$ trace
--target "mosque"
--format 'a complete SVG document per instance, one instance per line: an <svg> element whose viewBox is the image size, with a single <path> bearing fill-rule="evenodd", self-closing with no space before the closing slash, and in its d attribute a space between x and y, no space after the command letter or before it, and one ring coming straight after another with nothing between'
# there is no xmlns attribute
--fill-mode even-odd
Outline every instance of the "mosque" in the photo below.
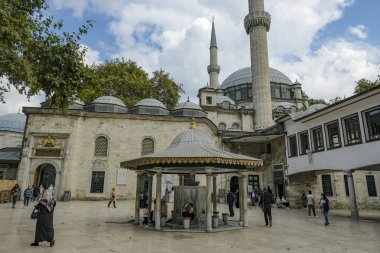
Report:
<svg viewBox="0 0 380 253"><path fill-rule="evenodd" d="M131 199L136 197L136 173L120 166L122 162L144 155L165 150L176 136L189 128L192 117L196 120L198 129L207 135L219 149L262 159L263 166L249 172L246 180L247 192L270 186L277 197L287 197L292 207L301 205L301 195L308 190L318 193L326 190L327 179L334 205L342 207L352 206L355 186L358 197L357 201L367 207L380 207L380 199L377 194L380 189L379 156L371 152L367 153L365 166L355 162L355 167L333 165L335 155L346 154L347 159L354 159L346 152L355 152L355 147L362 150L380 150L380 103L380 89L374 89L354 99L349 98L338 104L329 106L315 105L309 107L307 95L303 92L301 83L292 81L281 71L269 67L267 37L271 22L270 15L264 9L264 0L249 0L249 13L244 20L244 27L250 39L251 66L235 71L219 84L218 48L214 21L212 25L210 45L210 64L207 69L209 76L208 84L198 91L199 104L188 101L179 104L170 111L161 101L149 98L143 99L130 108L117 98L110 96L98 97L90 105L77 101L64 113L42 102L40 107L23 107L23 113L11 114L0 117L0 179L17 179L22 181L22 189L32 184L55 185L57 197L62 198L65 192L71 192L71 199L107 199L112 187L116 186L118 198ZM336 134L336 125L330 126L325 114L331 114L339 127L343 127L348 108L358 112L357 120L363 124L360 145L350 146L344 133L348 126ZM220 202L224 201L227 191L239 189L239 175L221 173L217 178L217 196ZM205 185L204 177L190 172L184 178L184 185ZM180 182L180 178L173 175L163 175L162 188L169 190ZM344 171L354 172L358 167L362 168L357 179L348 181ZM332 161L329 165L315 163L318 155L326 155L318 159ZM316 137L327 149L314 149ZM340 196L346 184L351 194ZM144 180L141 190L148 188L148 180ZM339 136L340 146L334 146ZM317 122L323 118L327 125ZM321 132L313 131L320 126ZM339 148L341 153L333 153ZM334 113L343 113L341 117Z"/></svg>

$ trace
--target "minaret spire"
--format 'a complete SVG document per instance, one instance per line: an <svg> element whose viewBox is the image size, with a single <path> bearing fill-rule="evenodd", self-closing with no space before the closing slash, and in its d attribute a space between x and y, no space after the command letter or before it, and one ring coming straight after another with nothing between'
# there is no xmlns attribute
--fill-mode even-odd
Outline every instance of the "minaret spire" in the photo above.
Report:
<svg viewBox="0 0 380 253"><path fill-rule="evenodd" d="M244 20L244 24L247 34L250 35L251 61L252 82L253 96L253 104L255 112L255 130L264 129L273 125L270 83L267 38L267 33L270 28L271 18L268 12L265 11L264 6L264 0L248 0L249 6L249 13Z"/></svg>
<svg viewBox="0 0 380 253"><path fill-rule="evenodd" d="M218 50L216 38L215 27L214 22L214 18L213 16L212 23L212 27L210 45L210 64L207 69L209 74L210 80L210 87L216 89L220 88L219 87L218 76L220 71L220 67L218 64Z"/></svg>

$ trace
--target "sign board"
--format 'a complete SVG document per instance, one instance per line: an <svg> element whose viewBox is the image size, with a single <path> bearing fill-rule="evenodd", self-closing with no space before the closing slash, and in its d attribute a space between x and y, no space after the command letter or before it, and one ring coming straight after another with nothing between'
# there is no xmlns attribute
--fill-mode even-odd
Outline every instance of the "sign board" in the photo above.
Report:
<svg viewBox="0 0 380 253"><path fill-rule="evenodd" d="M116 184L119 185L126 185L127 181L127 169L121 168L120 167L117 171L117 175Z"/></svg>
<svg viewBox="0 0 380 253"><path fill-rule="evenodd" d="M273 168L274 174L274 183L277 184L283 184L284 182L284 173L283 164L276 164L276 166L275 164Z"/></svg>

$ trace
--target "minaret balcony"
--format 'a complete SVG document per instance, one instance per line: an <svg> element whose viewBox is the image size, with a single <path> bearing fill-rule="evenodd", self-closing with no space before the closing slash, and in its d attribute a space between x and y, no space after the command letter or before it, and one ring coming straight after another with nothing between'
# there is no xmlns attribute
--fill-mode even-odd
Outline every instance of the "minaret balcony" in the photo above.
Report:
<svg viewBox="0 0 380 253"><path fill-rule="evenodd" d="M210 65L207 67L208 73L209 74L213 72L215 72L220 73L220 69L221 69L219 65Z"/></svg>
<svg viewBox="0 0 380 253"><path fill-rule="evenodd" d="M250 33L254 27L260 26L264 26L268 32L270 28L271 18L271 17L269 13L265 11L255 11L250 13L245 17L244 22L244 24L247 34L251 34Z"/></svg>

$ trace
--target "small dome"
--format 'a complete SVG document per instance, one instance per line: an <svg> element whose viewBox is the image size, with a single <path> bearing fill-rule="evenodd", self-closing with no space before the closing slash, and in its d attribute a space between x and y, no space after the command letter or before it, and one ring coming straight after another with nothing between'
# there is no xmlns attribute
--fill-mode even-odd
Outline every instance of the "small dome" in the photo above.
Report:
<svg viewBox="0 0 380 253"><path fill-rule="evenodd" d="M272 109L274 110L281 106L282 107L285 109L291 109L291 108L296 106L295 104L287 102L278 102L280 103L276 103L272 105Z"/></svg>
<svg viewBox="0 0 380 253"><path fill-rule="evenodd" d="M105 104L116 105L124 107L126 107L126 105L119 99L115 97L111 96L103 96L98 98L93 101L93 104Z"/></svg>
<svg viewBox="0 0 380 253"><path fill-rule="evenodd" d="M20 113L14 113L12 114L7 114L0 117L0 131L10 131L14 132L23 133L24 131L25 126L26 122L26 117L24 114Z"/></svg>
<svg viewBox="0 0 380 253"><path fill-rule="evenodd" d="M202 110L202 109L198 104L188 101L181 103L176 106L173 110L189 109L198 110Z"/></svg>
<svg viewBox="0 0 380 253"><path fill-rule="evenodd" d="M218 96L217 99L217 104L222 104L222 103L227 101L228 102L233 105L235 105L235 102L230 98L226 96Z"/></svg>
<svg viewBox="0 0 380 253"><path fill-rule="evenodd" d="M246 67L236 71L226 78L221 85L221 89L225 89L230 87L237 86L243 84L251 84L252 80L251 67ZM273 68L269 68L270 80L271 83L278 83L282 84L293 85L291 81L286 75L279 71Z"/></svg>
<svg viewBox="0 0 380 253"><path fill-rule="evenodd" d="M324 104L313 104L315 105L311 105L308 109L308 111L317 111L322 109L328 106Z"/></svg>
<svg viewBox="0 0 380 253"><path fill-rule="evenodd" d="M143 99L138 102L137 102L135 106L145 106L154 107L158 107L162 108L167 109L165 105L161 102L156 99L150 98L145 98L147 99Z"/></svg>

